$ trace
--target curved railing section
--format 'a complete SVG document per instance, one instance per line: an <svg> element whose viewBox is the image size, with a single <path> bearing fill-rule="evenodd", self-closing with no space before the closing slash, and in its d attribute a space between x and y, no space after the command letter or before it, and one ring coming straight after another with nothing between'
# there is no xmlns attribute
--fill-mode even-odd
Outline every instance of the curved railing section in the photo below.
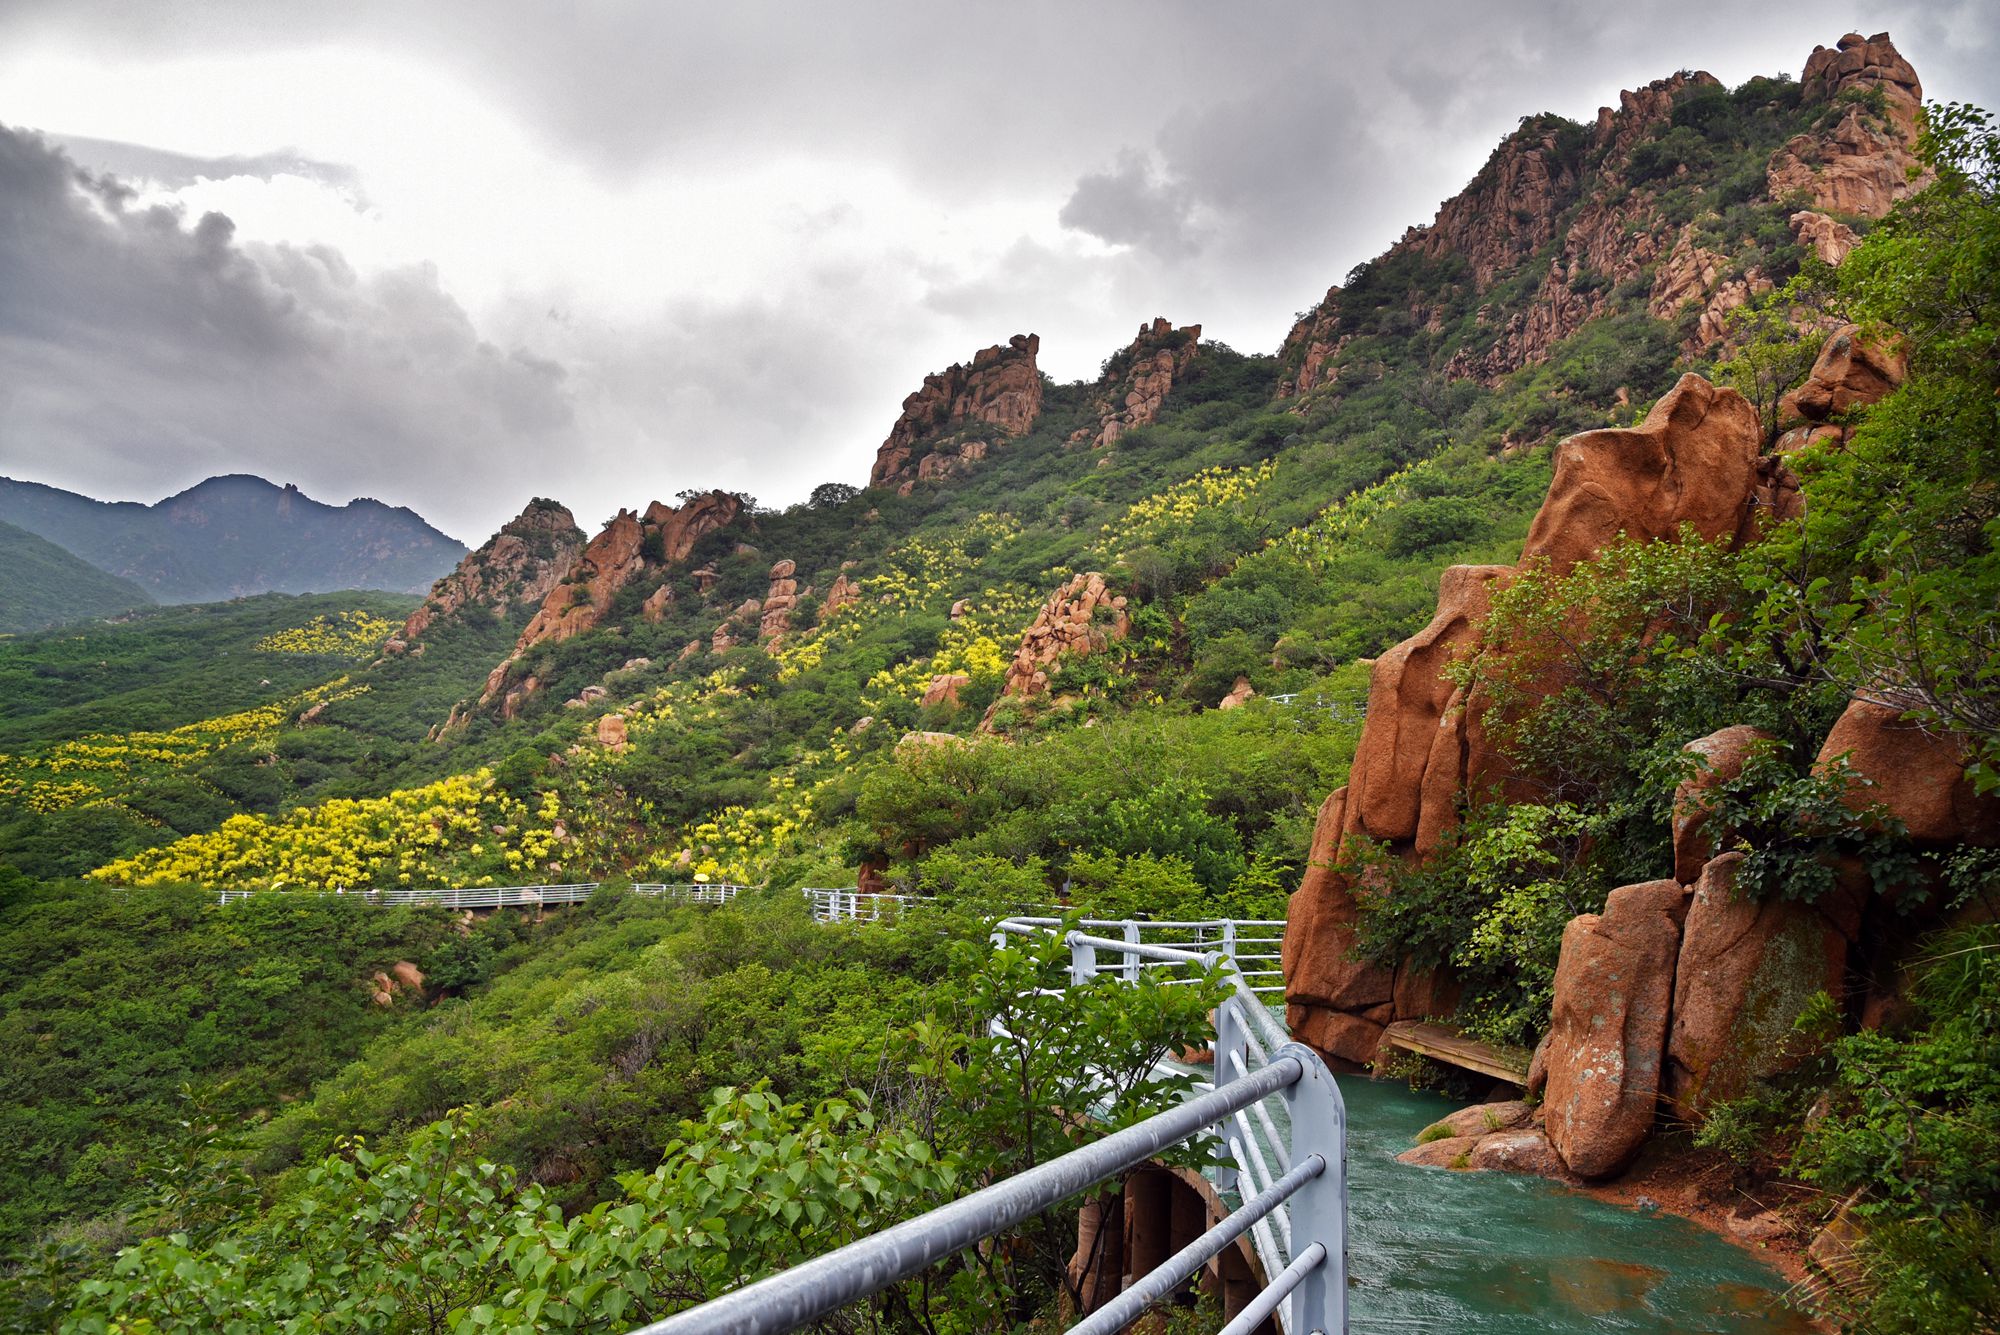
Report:
<svg viewBox="0 0 2000 1335"><path fill-rule="evenodd" d="M1147 923L1010 918L995 923L994 942L1061 931L1071 952L1070 987L1108 976L1134 980L1144 968L1201 965L1221 971L1231 990L1217 1010L1214 1079L1187 1101L1116 1133L939 1208L636 1331L631 1335L772 1335L797 1330L1152 1160L1173 1146L1220 1139L1227 1152L1207 1171L1226 1210L1206 1231L1070 1328L1067 1335L1113 1335L1182 1285L1248 1233L1267 1282L1222 1328L1223 1335L1247 1335L1274 1315L1289 1335L1345 1335L1347 1328L1346 1112L1336 1081L1316 1053L1289 1040L1260 989L1235 962L1276 953L1258 948L1231 955L1224 948L1276 946L1283 923L1231 921ZM1145 940L1166 935L1173 945Z"/></svg>

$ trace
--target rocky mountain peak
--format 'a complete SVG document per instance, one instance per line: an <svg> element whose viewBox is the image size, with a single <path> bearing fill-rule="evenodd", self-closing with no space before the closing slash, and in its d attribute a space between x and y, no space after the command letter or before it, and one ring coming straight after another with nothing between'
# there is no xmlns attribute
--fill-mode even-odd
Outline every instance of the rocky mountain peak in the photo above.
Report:
<svg viewBox="0 0 2000 1335"><path fill-rule="evenodd" d="M648 572L661 572L684 561L702 538L728 526L742 514L743 500L731 492L711 491L687 497L677 508L655 501L640 515L624 508L583 548L571 571L554 583L511 654L489 676L479 700L481 708L498 702L503 717L511 717L525 700L541 688L538 680L520 669L523 656L537 644L565 640L601 625L621 589Z"/></svg>
<svg viewBox="0 0 2000 1335"><path fill-rule="evenodd" d="M1342 353L1357 332L1390 320L1446 336L1462 328L1468 303L1475 318L1444 367L1447 376L1489 382L1545 359L1554 345L1627 299L1617 294L1644 283L1650 315L1672 320L1692 310L1685 351L1699 354L1725 336L1725 315L1770 285L1748 237L1718 236L1720 204L1708 201L1751 152L1770 152L1764 185L1747 203L1786 211L1799 242L1829 261L1843 257L1853 237L1832 214L1878 217L1924 182L1912 173L1921 84L1886 34L1848 34L1834 48L1816 47L1798 84L1760 79L1733 93L1704 71L1683 71L1626 92L1586 127L1553 115L1528 118L1500 144L1468 187L1442 205L1430 226L1413 229L1378 260L1359 268L1295 324L1285 344L1281 396L1302 397L1338 382ZM1757 148L1753 132L1771 135L1775 151ZM1805 126L1781 144L1774 134Z"/></svg>
<svg viewBox="0 0 2000 1335"><path fill-rule="evenodd" d="M457 618L465 607L477 604L505 617L512 608L540 604L557 584L567 578L582 556L585 536L566 507L547 498L535 498L480 548L467 554L453 571L436 582L424 604L411 614L397 635L385 643L385 653L400 653L419 643L432 626Z"/></svg>
<svg viewBox="0 0 2000 1335"><path fill-rule="evenodd" d="M1155 422L1176 381L1182 377L1198 352L1201 326L1197 324L1178 329L1163 316L1141 325L1133 342L1108 360L1096 400L1097 426L1081 428L1070 436L1071 443L1090 442L1094 447L1109 448L1126 431Z"/></svg>
<svg viewBox="0 0 2000 1335"><path fill-rule="evenodd" d="M904 399L901 414L879 451L870 475L870 486L895 486L901 494L908 494L919 480L941 479L957 475L984 456L992 445L1028 433L1041 413L1043 387L1036 361L1040 338L1033 333L1013 336L1006 345L994 345L978 352L970 365L955 364L944 371L926 376L922 386Z"/></svg>

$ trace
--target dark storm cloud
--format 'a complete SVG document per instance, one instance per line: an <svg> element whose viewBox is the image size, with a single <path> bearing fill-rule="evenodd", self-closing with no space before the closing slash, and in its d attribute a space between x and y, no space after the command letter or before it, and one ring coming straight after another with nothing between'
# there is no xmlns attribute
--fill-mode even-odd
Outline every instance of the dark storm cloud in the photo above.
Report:
<svg viewBox="0 0 2000 1335"><path fill-rule="evenodd" d="M153 499L209 472L253 469L338 499L393 478L430 497L452 496L486 450L497 456L558 437L571 418L560 366L486 343L426 269L405 269L364 280L330 249L239 245L229 218L214 212L192 220L167 207L136 208L127 187L83 172L39 136L0 127L0 467L12 475L89 485L115 478L121 497ZM431 517L447 524L484 523L484 508L445 506Z"/></svg>

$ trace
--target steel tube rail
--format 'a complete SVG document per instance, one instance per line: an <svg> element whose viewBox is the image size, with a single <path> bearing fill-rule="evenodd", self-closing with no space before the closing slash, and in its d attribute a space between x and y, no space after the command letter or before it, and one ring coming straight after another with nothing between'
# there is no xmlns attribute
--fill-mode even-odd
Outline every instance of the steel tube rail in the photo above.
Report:
<svg viewBox="0 0 2000 1335"><path fill-rule="evenodd" d="M1327 1248L1316 1240L1308 1247L1229 1323L1217 1335L1249 1335L1302 1283L1310 1272L1324 1263L1328 1254Z"/></svg>
<svg viewBox="0 0 2000 1335"><path fill-rule="evenodd" d="M1141 1163L1253 1101L1299 1082L1307 1074L1303 1061L1288 1054L1255 1074L915 1218L635 1331L630 1335L780 1335L881 1290L1038 1213L1098 1182Z"/></svg>
<svg viewBox="0 0 2000 1335"><path fill-rule="evenodd" d="M1195 1241L1140 1278L1110 1302L1067 1331L1064 1335L1113 1335L1141 1315L1146 1307L1172 1290L1265 1217L1303 1185L1326 1170L1326 1160L1317 1154L1218 1222Z"/></svg>

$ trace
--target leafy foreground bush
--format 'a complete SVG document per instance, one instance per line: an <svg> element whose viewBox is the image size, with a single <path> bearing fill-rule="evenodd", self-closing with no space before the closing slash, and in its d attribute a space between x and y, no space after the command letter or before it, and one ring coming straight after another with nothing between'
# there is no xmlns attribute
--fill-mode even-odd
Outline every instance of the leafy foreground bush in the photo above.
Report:
<svg viewBox="0 0 2000 1335"><path fill-rule="evenodd" d="M701 1119L686 1121L656 1170L621 1174L609 1199L569 1216L543 1190L481 1156L481 1116L461 1110L413 1135L393 1154L350 1140L306 1173L298 1191L260 1214L240 1210L241 1176L215 1163L158 1215L180 1226L119 1253L107 1274L71 1283L57 1264L22 1271L0 1298L0 1328L73 1334L352 1331L463 1335L488 1331L625 1331L945 1202L964 1188L1021 1170L1157 1111L1185 1093L1187 1078L1154 1079L1155 1062L1206 1034L1207 1015L1223 993L1213 978L1173 987L1151 970L1137 985L1107 980L1064 996L1043 994L1061 981L1067 952L1054 937L1030 950L965 948L956 987L968 1003L959 1020L926 1018L897 1035L874 1090L806 1105L785 1102L763 1087L715 1090ZM1054 1210L999 1245L968 1252L825 1323L825 1328L961 1331L1017 1324L1063 1301L1075 1210Z"/></svg>

